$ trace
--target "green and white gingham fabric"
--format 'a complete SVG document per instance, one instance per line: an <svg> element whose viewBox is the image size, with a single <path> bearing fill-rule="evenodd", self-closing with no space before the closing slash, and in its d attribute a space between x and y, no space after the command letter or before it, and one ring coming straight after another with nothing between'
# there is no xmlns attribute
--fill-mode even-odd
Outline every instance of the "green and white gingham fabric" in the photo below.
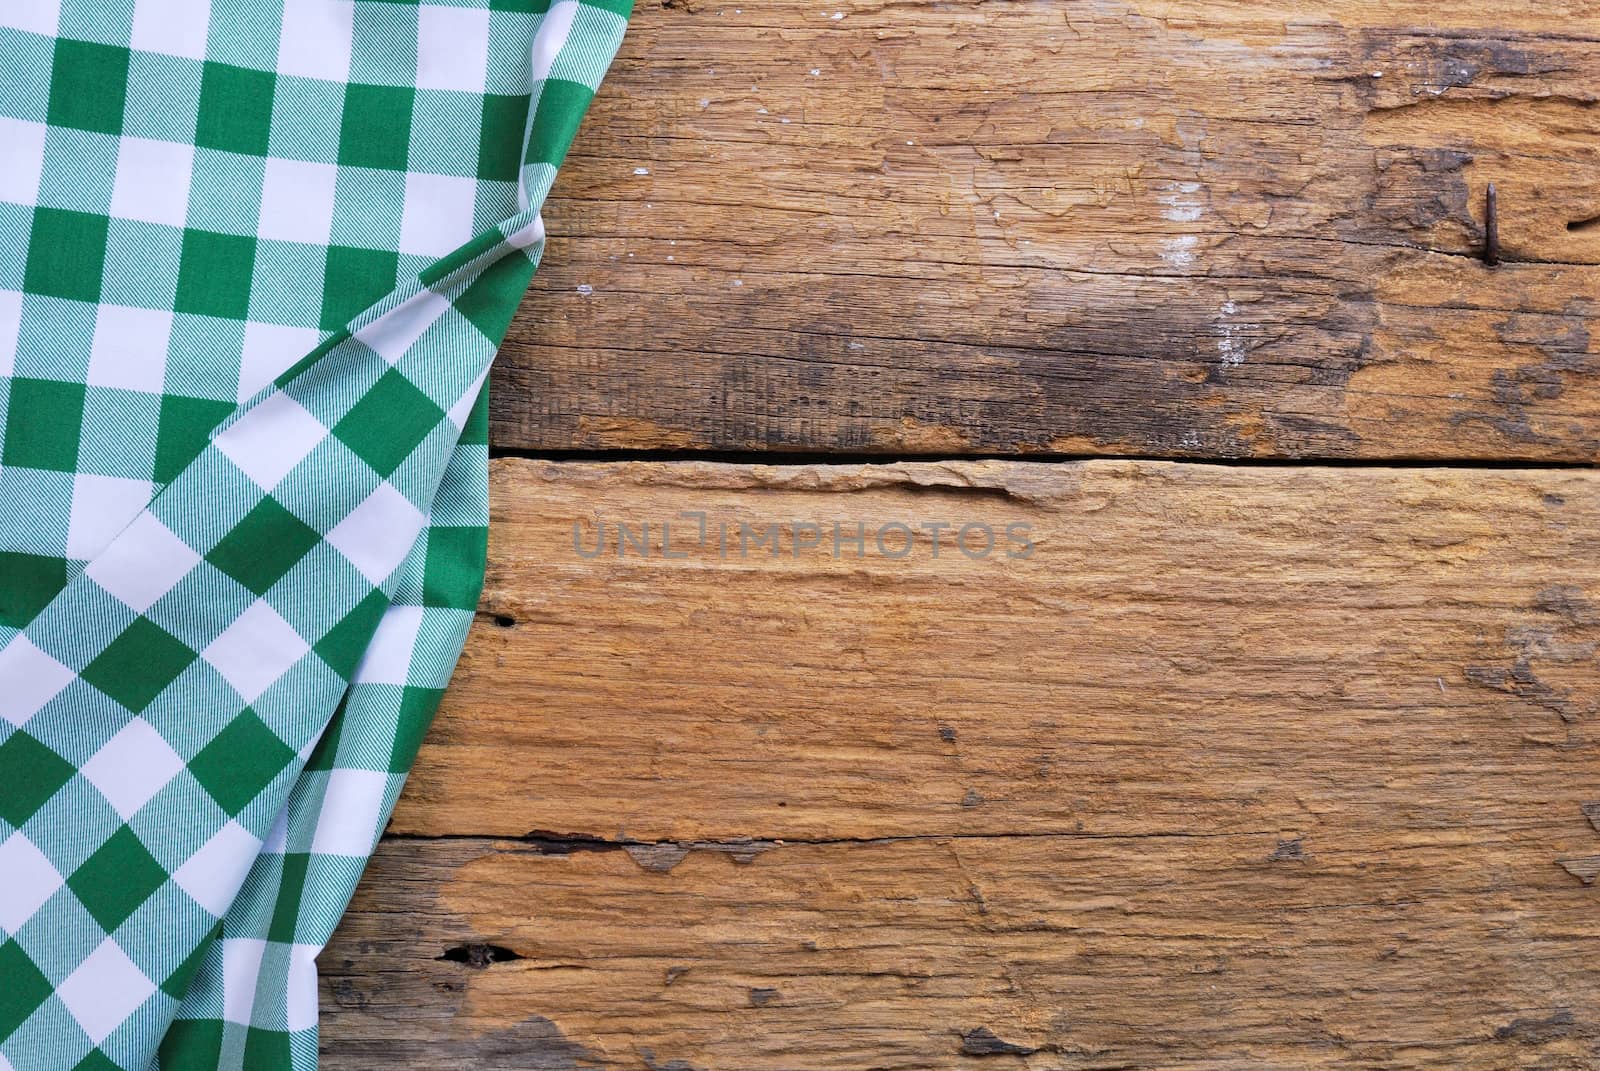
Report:
<svg viewBox="0 0 1600 1071"><path fill-rule="evenodd" d="M306 1069L316 1067L316 956L333 931L389 813L459 652L482 584L487 523L485 374L544 244L539 209L586 106L620 42L631 0L0 0L0 1071Z"/></svg>

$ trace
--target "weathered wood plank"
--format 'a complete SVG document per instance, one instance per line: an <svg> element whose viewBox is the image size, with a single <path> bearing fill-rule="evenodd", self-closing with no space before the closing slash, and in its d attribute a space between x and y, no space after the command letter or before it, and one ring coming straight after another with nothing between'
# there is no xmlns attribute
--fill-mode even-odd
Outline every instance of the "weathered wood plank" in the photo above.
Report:
<svg viewBox="0 0 1600 1071"><path fill-rule="evenodd" d="M1592 471L1246 467L1124 462L765 467L700 464L573 464L504 460L493 463L491 560L483 614L391 828L323 965L325 1066L334 1071L386 1068L848 1069L877 1068L1589 1068L1600 1055L1600 976L1592 970L1600 848L1600 750L1592 730L1600 693L1600 475ZM828 543L793 553L793 534L838 523L1027 525L1028 558L967 558L946 529L937 560L925 529L906 558L834 556ZM652 555L579 557L618 522L652 525ZM782 554L720 555L715 532L780 525ZM705 512L709 545L692 547L684 511ZM671 559L660 556L661 520L674 526Z"/></svg>
<svg viewBox="0 0 1600 1071"><path fill-rule="evenodd" d="M1054 1068L1340 1068L1433 1069L1592 1068L1600 1042L1600 984L1591 962L1600 927L1593 891L1550 865L1544 835L1475 826L1407 838L1344 834L1319 828L1291 840L1274 832L1200 837L987 837L754 846L742 854L707 848L665 858L641 850L556 853L512 841L385 841L336 942L324 955L324 1064L331 1070L460 1068L917 1069L995 1066Z"/></svg>
<svg viewBox="0 0 1600 1071"><path fill-rule="evenodd" d="M1025 463L963 462L885 466L759 467L704 464L568 464L503 459L493 466L491 558L481 616L393 823L403 833L514 836L537 830L661 840L1078 831L1102 834L1254 832L1326 820L1361 829L1586 826L1578 809L1600 771L1590 722L1600 704L1600 474L1584 470L1503 471L1199 466L1156 462ZM907 558L832 553L832 525L883 532L892 553L905 538L886 526L946 523L936 560L926 529ZM969 560L954 543L960 525L1028 526L1031 557ZM651 527L652 557L617 556L617 522ZM783 544L738 554L740 525L753 535L780 525ZM792 554L796 523L819 526L823 545ZM608 553L589 561L574 551L574 524L588 553L604 525ZM680 512L707 513L708 546L691 546L698 524ZM675 560L660 558L661 521L671 522ZM718 558L717 531L726 525L728 559Z"/></svg>
<svg viewBox="0 0 1600 1071"><path fill-rule="evenodd" d="M1599 5L1351 0L986 2L966 4L874 0L826 5L668 0L642 5L548 209L551 247L495 372L494 438L512 448L707 448L949 453L1034 451L1226 456L1594 459L1600 442L1600 387L1593 340L1600 266ZM1479 261L1485 186L1497 182L1507 264L1491 270Z"/></svg>

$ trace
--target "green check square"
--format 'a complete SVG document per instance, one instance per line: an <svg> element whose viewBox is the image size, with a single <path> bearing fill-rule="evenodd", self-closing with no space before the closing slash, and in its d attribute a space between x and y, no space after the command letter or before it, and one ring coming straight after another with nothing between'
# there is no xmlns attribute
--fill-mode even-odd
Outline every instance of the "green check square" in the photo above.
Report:
<svg viewBox="0 0 1600 1071"><path fill-rule="evenodd" d="M402 374L391 367L332 428L332 433L383 477L389 476L444 417L444 411Z"/></svg>
<svg viewBox="0 0 1600 1071"><path fill-rule="evenodd" d="M73 1067L72 1071L121 1071L120 1066L107 1057L100 1049L96 1048L91 1051Z"/></svg>
<svg viewBox="0 0 1600 1071"><path fill-rule="evenodd" d="M145 617L136 619L94 659L83 670L80 677L135 713L139 713L174 680L178 677L197 656L189 647Z"/></svg>
<svg viewBox="0 0 1600 1071"><path fill-rule="evenodd" d="M521 252L512 252L485 269L455 301L456 309L474 325L494 347L498 347L503 340L518 305L534 275L536 263Z"/></svg>
<svg viewBox="0 0 1600 1071"><path fill-rule="evenodd" d="M263 157L268 154L276 74L207 61L203 66L195 144L199 147Z"/></svg>
<svg viewBox="0 0 1600 1071"><path fill-rule="evenodd" d="M378 624L389 604L389 600L380 589L374 589L322 637L313 647L316 654L341 677L349 679L370 643Z"/></svg>
<svg viewBox="0 0 1600 1071"><path fill-rule="evenodd" d="M93 303L100 299L109 228L109 218L95 214L41 207L34 210L23 287L25 292Z"/></svg>
<svg viewBox="0 0 1600 1071"><path fill-rule="evenodd" d="M295 943L299 931L299 913L302 894L304 890L309 860L309 856L302 852L282 854L282 866L279 890L267 936L267 940L288 944Z"/></svg>
<svg viewBox="0 0 1600 1071"><path fill-rule="evenodd" d="M0 464L65 472L74 472L78 459L86 391L84 385L19 377L11 382L10 403Z"/></svg>
<svg viewBox="0 0 1600 1071"><path fill-rule="evenodd" d="M0 818L19 828L40 809L73 775L75 768L53 750L22 730L17 730L0 745Z"/></svg>
<svg viewBox="0 0 1600 1071"><path fill-rule="evenodd" d="M526 94L508 95L487 93L483 98L478 170L478 179L514 182L519 178L522 134L527 117L529 98Z"/></svg>
<svg viewBox="0 0 1600 1071"><path fill-rule="evenodd" d="M67 583L67 563L64 558L17 552L0 552L0 624L23 629Z"/></svg>
<svg viewBox="0 0 1600 1071"><path fill-rule="evenodd" d="M167 880L168 875L134 832L125 825L120 827L65 882L92 917L108 934L114 931Z"/></svg>
<svg viewBox="0 0 1600 1071"><path fill-rule="evenodd" d="M223 1025L218 1019L174 1019L161 1041L158 1052L161 1071L215 1071L221 1064L221 1053L223 1038Z"/></svg>
<svg viewBox="0 0 1600 1071"><path fill-rule="evenodd" d="M222 1022L213 1018L176 1018L162 1039L162 1048L157 1054L162 1062L162 1071L216 1071L222 1063Z"/></svg>
<svg viewBox="0 0 1600 1071"><path fill-rule="evenodd" d="M543 163L558 167L564 158L593 94L589 87L580 83L552 78L543 82L524 160L528 164Z"/></svg>
<svg viewBox="0 0 1600 1071"><path fill-rule="evenodd" d="M296 753L264 724L252 709L245 708L188 763L189 771L213 799L231 816L239 814L293 759Z"/></svg>
<svg viewBox="0 0 1600 1071"><path fill-rule="evenodd" d="M170 482L204 449L211 433L235 408L235 403L167 394L161 396L158 423L153 479L159 482Z"/></svg>
<svg viewBox="0 0 1600 1071"><path fill-rule="evenodd" d="M324 330L338 330L393 289L396 284L399 259L397 252L331 245L327 251L320 325Z"/></svg>
<svg viewBox="0 0 1600 1071"><path fill-rule="evenodd" d="M51 996L53 989L48 979L22 948L14 941L9 939L0 944L0 978L5 981L0 987L0 1038L7 1038L30 1017L36 1009Z"/></svg>
<svg viewBox="0 0 1600 1071"><path fill-rule="evenodd" d="M239 320L247 320L256 248L256 238L199 230L185 230L182 244L174 311Z"/></svg>
<svg viewBox="0 0 1600 1071"><path fill-rule="evenodd" d="M247 1029L242 1066L242 1071L281 1071L292 1066L290 1034L283 1031L269 1030L252 1026Z"/></svg>
<svg viewBox="0 0 1600 1071"><path fill-rule="evenodd" d="M438 526L427 529L427 545L424 570L424 605L469 610L476 608L481 591L486 563L487 547L487 527L479 526Z"/></svg>
<svg viewBox="0 0 1600 1071"><path fill-rule="evenodd" d="M338 161L340 165L404 171L408 164L412 114L416 90L406 87L393 87L352 83L346 85L339 140Z"/></svg>
<svg viewBox="0 0 1600 1071"><path fill-rule="evenodd" d="M205 557L207 561L257 595L262 595L294 566L320 539L318 533L268 495L230 530Z"/></svg>
<svg viewBox="0 0 1600 1071"><path fill-rule="evenodd" d="M114 134L121 134L129 70L129 50L121 47L58 38L55 45L47 117L50 125Z"/></svg>
<svg viewBox="0 0 1600 1071"><path fill-rule="evenodd" d="M404 773L410 769L429 728L444 693L444 689L406 686L403 690L388 767L391 772Z"/></svg>

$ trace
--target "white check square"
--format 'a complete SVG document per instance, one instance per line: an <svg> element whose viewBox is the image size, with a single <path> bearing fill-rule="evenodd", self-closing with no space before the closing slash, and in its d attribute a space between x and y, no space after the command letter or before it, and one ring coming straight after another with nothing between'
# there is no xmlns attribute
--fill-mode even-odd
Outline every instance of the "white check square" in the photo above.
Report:
<svg viewBox="0 0 1600 1071"><path fill-rule="evenodd" d="M332 164L268 158L265 162L258 232L260 238L327 246L331 232L338 167Z"/></svg>
<svg viewBox="0 0 1600 1071"><path fill-rule="evenodd" d="M115 734L81 769L82 775L92 783L125 821L135 814L185 767L184 761L151 725L142 718L135 718Z"/></svg>
<svg viewBox="0 0 1600 1071"><path fill-rule="evenodd" d="M522 250L529 250L542 246L546 238L546 233L541 214L535 213L530 221L508 235L506 239L508 244Z"/></svg>
<svg viewBox="0 0 1600 1071"><path fill-rule="evenodd" d="M6 147L0 154L0 201L29 206L37 203L41 177L47 128L43 124L10 118L0 117L0 146ZM0 13L0 23L4 22L5 15Z"/></svg>
<svg viewBox="0 0 1600 1071"><path fill-rule="evenodd" d="M347 81L349 72L353 28L354 0L285 0L281 28L277 66L278 73L339 82Z"/></svg>
<svg viewBox="0 0 1600 1071"><path fill-rule="evenodd" d="M321 332L315 329L254 322L246 322L241 354L237 401L244 403L314 349L322 339Z"/></svg>
<svg viewBox="0 0 1600 1071"><path fill-rule="evenodd" d="M312 845L312 853L329 855L363 857L369 854L380 832L379 819L389 779L386 773L356 769L335 769L328 774L328 784L319 814Z"/></svg>
<svg viewBox="0 0 1600 1071"><path fill-rule="evenodd" d="M291 947L289 968L287 976L287 1028L291 1031L308 1029L316 1025L318 1014L318 981L315 959L322 949L315 945L297 943Z"/></svg>
<svg viewBox="0 0 1600 1071"><path fill-rule="evenodd" d="M270 828L260 850L260 854L283 854L287 851L288 831L288 809L287 804L279 813L273 824Z"/></svg>
<svg viewBox="0 0 1600 1071"><path fill-rule="evenodd" d="M256 993L261 964L266 944L265 940L236 938L222 940L223 970L223 1017L225 1021L249 1025L256 1001Z"/></svg>
<svg viewBox="0 0 1600 1071"><path fill-rule="evenodd" d="M408 555L426 518L405 496L385 481L364 501L327 534L326 541L337 549L375 586L380 586Z"/></svg>
<svg viewBox="0 0 1600 1071"><path fill-rule="evenodd" d="M550 77L551 72L571 31L579 6L577 0L561 0L551 5L540 22L532 50L532 80L536 84Z"/></svg>
<svg viewBox="0 0 1600 1071"><path fill-rule="evenodd" d="M0 875L4 875L4 880L0 880L0 933L14 935L63 884L64 880L44 854L19 830L0 843Z"/></svg>
<svg viewBox="0 0 1600 1071"><path fill-rule="evenodd" d="M140 515L99 555L84 570L97 584L137 613L143 613L178 583L200 561L200 556L147 511L141 511Z"/></svg>
<svg viewBox="0 0 1600 1071"><path fill-rule="evenodd" d="M173 315L170 311L101 304L97 311L86 382L90 385L160 394L164 386Z"/></svg>
<svg viewBox="0 0 1600 1071"><path fill-rule="evenodd" d="M309 644L263 599L258 599L201 652L202 657L222 675L247 704L253 702L309 651Z"/></svg>
<svg viewBox="0 0 1600 1071"><path fill-rule="evenodd" d="M0 290L0 377L8 377L13 374L15 357L20 331L21 316L23 304L23 294L16 291Z"/></svg>
<svg viewBox="0 0 1600 1071"><path fill-rule="evenodd" d="M211 915L221 918L235 898L261 848L261 842L236 822L230 820L204 845L172 874L173 881Z"/></svg>
<svg viewBox="0 0 1600 1071"><path fill-rule="evenodd" d="M205 60L210 14L210 0L137 0L133 20L130 44L133 49L198 60Z"/></svg>
<svg viewBox="0 0 1600 1071"><path fill-rule="evenodd" d="M216 447L262 489L270 491L328 435L327 429L307 410L285 394L277 392L263 399L214 439Z"/></svg>
<svg viewBox="0 0 1600 1071"><path fill-rule="evenodd" d="M123 136L119 144L117 169L110 208L111 216L182 228L186 223L194 150L193 146L178 143Z"/></svg>
<svg viewBox="0 0 1600 1071"><path fill-rule="evenodd" d="M424 612L421 606L392 605L383 615L369 645L356 669L351 682L405 685L412 662L412 657Z"/></svg>
<svg viewBox="0 0 1600 1071"><path fill-rule="evenodd" d="M472 238L477 185L475 179L420 173L407 173L399 251L405 254L441 257L455 250Z"/></svg>
<svg viewBox="0 0 1600 1071"><path fill-rule="evenodd" d="M149 502L153 492L153 484L148 481L79 473L75 478L67 541L67 557L77 560L88 561L99 555L123 529L141 513Z"/></svg>
<svg viewBox="0 0 1600 1071"><path fill-rule="evenodd" d="M0 27L7 27L49 36L55 36L59 21L59 0L7 0L0 4Z"/></svg>
<svg viewBox="0 0 1600 1071"><path fill-rule="evenodd" d="M140 971L113 938L108 937L56 988L56 995L96 1046L114 1031L156 991L156 985Z"/></svg>
<svg viewBox="0 0 1600 1071"><path fill-rule="evenodd" d="M0 651L0 717L20 728L76 677L73 671L50 656L19 632Z"/></svg>
<svg viewBox="0 0 1600 1071"><path fill-rule="evenodd" d="M447 299L430 290L424 289L413 295L356 332L355 337L371 348L392 365L397 364L416 342L452 306Z"/></svg>
<svg viewBox="0 0 1600 1071"><path fill-rule="evenodd" d="M489 10L424 4L418 6L418 43L416 85L419 89L454 90L475 93L484 92L487 71L490 16Z"/></svg>

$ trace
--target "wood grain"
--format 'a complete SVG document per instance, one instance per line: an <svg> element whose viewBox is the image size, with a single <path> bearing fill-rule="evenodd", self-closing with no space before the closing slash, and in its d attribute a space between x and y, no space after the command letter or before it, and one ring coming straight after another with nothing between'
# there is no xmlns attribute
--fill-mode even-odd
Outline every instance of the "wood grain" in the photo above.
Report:
<svg viewBox="0 0 1600 1071"><path fill-rule="evenodd" d="M1600 850L1600 754L1592 728L1600 698L1600 476L1592 471L1249 467L1123 461L787 467L495 462L491 559L483 613L385 841L334 945L323 955L326 1067L739 1069L1015 1066L1039 1068L1588 1068L1600 1059L1600 982L1592 969ZM962 555L954 528L921 535L902 559L791 545L834 525L1026 525L1028 557ZM619 523L651 526L651 555L579 557ZM781 553L721 554L714 532L778 527ZM661 556L662 520L682 558Z"/></svg>
<svg viewBox="0 0 1600 1071"><path fill-rule="evenodd" d="M1600 4L1245 0L943 3L668 0L640 5L617 65L597 99L547 211L550 248L495 371L494 438L502 448L846 451L873 454L1053 453L1228 457L1594 460L1600 440L1600 388L1593 339L1600 277ZM1485 190L1496 182L1506 263L1494 270L1481 263Z"/></svg>

